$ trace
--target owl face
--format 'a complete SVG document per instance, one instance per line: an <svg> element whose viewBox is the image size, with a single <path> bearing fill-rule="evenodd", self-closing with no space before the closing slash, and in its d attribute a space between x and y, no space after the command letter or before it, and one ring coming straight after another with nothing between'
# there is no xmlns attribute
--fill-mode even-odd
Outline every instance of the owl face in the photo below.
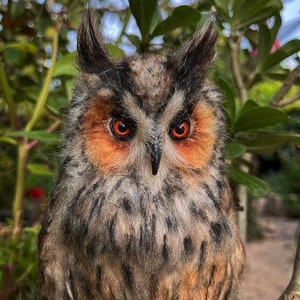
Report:
<svg viewBox="0 0 300 300"><path fill-rule="evenodd" d="M99 35L98 26L89 18L81 27L78 34L78 60L82 75L81 86L76 86L82 96L79 102L73 101L74 116L79 105L83 107L81 115L76 118L76 123L80 119L80 138L84 144L87 160L103 175L108 177L114 174L130 175L134 174L148 181L150 185L160 182L171 172L184 173L188 181L198 172L205 172L212 162L222 151L224 131L223 117L220 106L220 97L217 91L205 78L209 65L215 54L214 45L216 37L210 24L189 43L173 56L167 57L156 55L145 55L128 57L118 62L112 61L106 54Z"/></svg>

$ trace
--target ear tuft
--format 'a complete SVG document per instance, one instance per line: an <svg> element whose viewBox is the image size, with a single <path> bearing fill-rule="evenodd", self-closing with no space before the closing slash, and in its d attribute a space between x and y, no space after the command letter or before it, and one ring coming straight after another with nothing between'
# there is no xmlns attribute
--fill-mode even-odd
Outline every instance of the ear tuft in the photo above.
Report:
<svg viewBox="0 0 300 300"><path fill-rule="evenodd" d="M85 73L96 74L100 74L113 67L113 63L109 59L105 48L103 44L102 37L100 31L100 25L97 18L95 10L92 8L88 8L83 12L81 25L78 30L77 37L77 60L80 70Z"/></svg>
<svg viewBox="0 0 300 300"><path fill-rule="evenodd" d="M205 77L216 54L216 50L215 47L217 39L217 34L214 30L214 24L211 20L200 30L198 30L190 41L186 43L178 53L173 57L177 71L178 76L183 79L191 76L195 77L201 80Z"/></svg>

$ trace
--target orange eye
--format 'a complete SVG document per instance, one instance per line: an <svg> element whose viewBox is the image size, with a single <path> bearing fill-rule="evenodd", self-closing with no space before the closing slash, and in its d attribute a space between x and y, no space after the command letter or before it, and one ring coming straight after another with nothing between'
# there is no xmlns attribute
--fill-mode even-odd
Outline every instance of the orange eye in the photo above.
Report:
<svg viewBox="0 0 300 300"><path fill-rule="evenodd" d="M188 121L184 121L177 124L174 124L171 126L169 134L172 139L177 140L181 140L187 138L190 132L190 125Z"/></svg>
<svg viewBox="0 0 300 300"><path fill-rule="evenodd" d="M130 128L121 120L119 119L114 122L114 130L115 134L121 137L125 137L129 135L130 133Z"/></svg>
<svg viewBox="0 0 300 300"><path fill-rule="evenodd" d="M117 139L121 141L125 141L131 139L133 136L135 127L133 123L130 119L119 117L120 118L117 117L112 119L110 127L112 132Z"/></svg>

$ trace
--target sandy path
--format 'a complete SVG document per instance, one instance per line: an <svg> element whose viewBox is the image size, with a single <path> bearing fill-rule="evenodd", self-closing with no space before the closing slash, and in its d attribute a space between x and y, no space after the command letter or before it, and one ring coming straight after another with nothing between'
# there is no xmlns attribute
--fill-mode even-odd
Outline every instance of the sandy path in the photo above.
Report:
<svg viewBox="0 0 300 300"><path fill-rule="evenodd" d="M293 263L296 247L295 238L298 220L289 220L281 218L262 218L260 221L264 230L265 238L264 240L247 243L246 248L247 262L241 287L239 300L276 300L281 294L286 287L291 277Z"/></svg>

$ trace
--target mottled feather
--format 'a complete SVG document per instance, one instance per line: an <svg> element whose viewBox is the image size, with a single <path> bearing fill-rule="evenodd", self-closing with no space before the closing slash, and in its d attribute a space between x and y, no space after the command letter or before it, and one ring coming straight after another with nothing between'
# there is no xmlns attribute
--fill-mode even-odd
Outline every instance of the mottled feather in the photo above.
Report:
<svg viewBox="0 0 300 300"><path fill-rule="evenodd" d="M98 22L92 9L84 13L78 36L78 64L81 74L74 88L73 98L65 124L64 139L61 151L59 175L49 206L45 214L39 239L39 272L38 299L121 299L162 300L233 299L237 293L244 262L244 250L236 223L236 213L231 192L226 175L224 148L226 136L225 120L219 90L205 78L215 55L216 36L211 22L198 32L181 49L168 57L151 54L126 57L120 61L114 61L109 58L102 41Z"/></svg>

